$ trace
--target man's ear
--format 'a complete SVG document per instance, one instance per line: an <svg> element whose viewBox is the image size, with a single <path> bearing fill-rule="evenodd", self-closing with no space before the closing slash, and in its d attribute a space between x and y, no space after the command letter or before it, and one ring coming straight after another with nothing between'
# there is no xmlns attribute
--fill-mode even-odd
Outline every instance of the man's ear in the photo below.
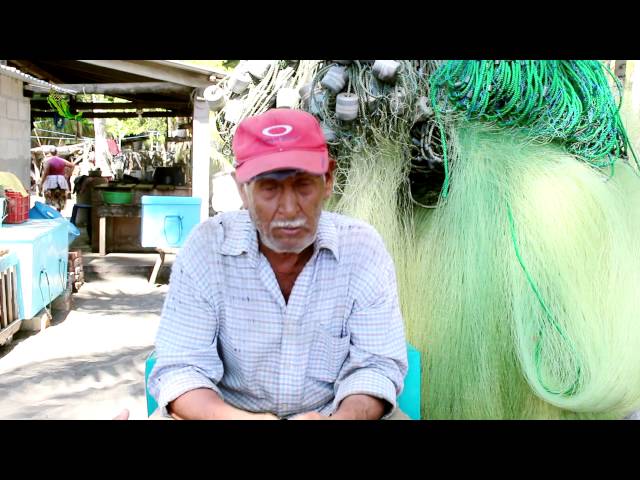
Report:
<svg viewBox="0 0 640 480"><path fill-rule="evenodd" d="M328 170L325 174L325 187L324 198L327 199L330 197L333 192L334 177L334 173L337 165L334 159L329 158L329 165Z"/></svg>
<svg viewBox="0 0 640 480"><path fill-rule="evenodd" d="M248 209L248 200L245 188L244 189L244 184L237 182L235 171L231 171L231 175L235 182L238 191L245 209Z"/></svg>

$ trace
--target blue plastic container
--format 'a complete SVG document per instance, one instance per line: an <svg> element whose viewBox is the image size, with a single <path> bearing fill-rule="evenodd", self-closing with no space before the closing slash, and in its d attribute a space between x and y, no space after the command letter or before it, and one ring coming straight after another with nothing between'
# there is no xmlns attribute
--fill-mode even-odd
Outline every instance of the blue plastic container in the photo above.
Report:
<svg viewBox="0 0 640 480"><path fill-rule="evenodd" d="M80 235L79 229L72 223L62 217L61 213L54 208L41 202L36 201L34 205L29 212L29 218L34 219L60 219L67 223L68 231L68 243L71 244L74 240L74 239Z"/></svg>
<svg viewBox="0 0 640 480"><path fill-rule="evenodd" d="M20 313L21 318L29 319L33 317L47 305L64 291L67 285L68 246L67 239L67 228L63 219L30 219L24 223L5 225L0 231L0 247L8 249L16 254L19 260L20 268L20 283L18 287L21 296Z"/></svg>
<svg viewBox="0 0 640 480"><path fill-rule="evenodd" d="M142 210L142 222L141 245L145 247L166 248L177 248L183 245L190 232L200 221L200 211L201 199L196 197L174 196L141 196Z"/></svg>

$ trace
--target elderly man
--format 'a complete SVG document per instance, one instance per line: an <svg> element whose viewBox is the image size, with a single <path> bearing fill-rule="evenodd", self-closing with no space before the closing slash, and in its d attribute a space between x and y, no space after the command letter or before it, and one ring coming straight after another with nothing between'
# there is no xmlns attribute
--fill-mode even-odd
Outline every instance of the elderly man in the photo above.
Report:
<svg viewBox="0 0 640 480"><path fill-rule="evenodd" d="M275 109L240 122L232 143L236 162L235 179L245 210L221 213L195 228L174 264L156 343L157 363L150 377L150 390L163 413L177 419L353 419L407 418L395 407L407 369L406 347L393 263L378 233L364 222L321 210L332 192L335 162L329 159L323 132L315 118L304 111Z"/></svg>

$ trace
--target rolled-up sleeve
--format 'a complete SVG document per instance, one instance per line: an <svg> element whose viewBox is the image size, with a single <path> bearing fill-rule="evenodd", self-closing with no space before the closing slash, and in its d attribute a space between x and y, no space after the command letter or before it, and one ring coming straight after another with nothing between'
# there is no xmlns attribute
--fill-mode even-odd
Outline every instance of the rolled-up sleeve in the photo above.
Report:
<svg viewBox="0 0 640 480"><path fill-rule="evenodd" d="M403 323L398 298L395 270L390 256L380 240L375 243L377 247L369 258L368 266L364 268L358 279L358 291L351 314L348 320L348 328L350 335L350 349L335 386L335 395L332 407L334 412L345 397L355 394L367 394L387 401L392 407L383 418L392 414L396 407L397 398L403 390L404 378L408 370L407 349Z"/></svg>
<svg viewBox="0 0 640 480"><path fill-rule="evenodd" d="M223 365L217 351L218 318L214 300L208 287L209 279L207 262L203 260L206 250L212 247L205 242L204 228L198 228L190 237L178 255L172 269L169 290L163 308L155 345L157 360L149 379L149 389L151 394L157 401L160 408L164 408L167 404L186 392L199 388L210 388L222 396L216 384L220 381L224 372Z"/></svg>

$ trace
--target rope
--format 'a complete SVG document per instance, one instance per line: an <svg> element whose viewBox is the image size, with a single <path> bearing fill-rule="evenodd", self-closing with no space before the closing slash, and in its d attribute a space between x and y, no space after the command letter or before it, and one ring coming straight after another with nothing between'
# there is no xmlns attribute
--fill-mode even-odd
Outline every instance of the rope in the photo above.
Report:
<svg viewBox="0 0 640 480"><path fill-rule="evenodd" d="M507 210L511 237L517 259L523 271L530 286L542 308L550 324L558 333L566 345L568 345L573 358L577 358L577 353L574 344L561 327L547 305L544 301L537 285L526 267L518 246L516 231L511 206L507 204ZM541 365L541 354L544 331L542 325L538 331L538 335L535 346L534 358L538 380L547 393L566 396L570 396L576 393L580 384L582 374L580 365L577 361L575 364L575 379L569 388L563 390L553 390L545 384L542 378Z"/></svg>
<svg viewBox="0 0 640 480"><path fill-rule="evenodd" d="M640 163L630 143L619 114L622 90L619 80L615 79L620 101L617 106L605 74L613 75L601 62L593 60L550 60L538 61L522 60L504 61L496 60L466 61L448 60L430 77L431 101L441 133L445 179L442 191L443 198L447 197L449 185L449 171L443 118L450 108L467 119L491 122L502 128L524 128L531 137L545 141L559 141L565 145L568 151L594 167L609 167L619 158L628 158L629 151L639 169Z"/></svg>

